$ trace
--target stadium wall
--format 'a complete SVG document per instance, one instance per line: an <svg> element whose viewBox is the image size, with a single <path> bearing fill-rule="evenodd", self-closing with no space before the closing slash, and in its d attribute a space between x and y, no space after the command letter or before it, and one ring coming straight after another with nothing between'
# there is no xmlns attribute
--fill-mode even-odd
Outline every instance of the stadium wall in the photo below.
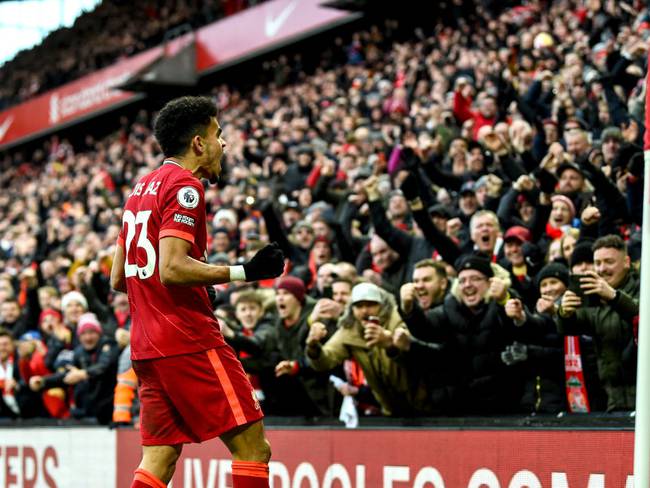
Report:
<svg viewBox="0 0 650 488"><path fill-rule="evenodd" d="M633 487L632 474L633 432L612 430L551 430L365 429L355 430L311 428L289 429L269 428L268 435L273 447L273 460L270 467L272 488L629 488ZM98 428L0 429L0 488L129 488L132 474L140 459L139 433L130 429L114 431ZM175 488L231 488L229 453L217 441L185 447L171 486Z"/></svg>
<svg viewBox="0 0 650 488"><path fill-rule="evenodd" d="M0 488L115 488L117 467L116 458L117 437L116 432L98 428L0 428Z"/></svg>

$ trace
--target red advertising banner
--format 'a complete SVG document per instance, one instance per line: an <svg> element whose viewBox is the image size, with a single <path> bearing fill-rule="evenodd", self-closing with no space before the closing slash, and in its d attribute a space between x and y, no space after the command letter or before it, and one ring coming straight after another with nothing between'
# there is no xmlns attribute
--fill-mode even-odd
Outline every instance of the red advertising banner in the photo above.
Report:
<svg viewBox="0 0 650 488"><path fill-rule="evenodd" d="M268 437L272 446L271 487L278 488L632 488L633 432L611 431L433 430L294 430L268 429ZM229 454L218 440L198 445L185 446L171 486L175 488L227 488L232 486ZM119 431L117 441L117 488L129 488L132 474L140 459L139 436L135 431Z"/></svg>
<svg viewBox="0 0 650 488"><path fill-rule="evenodd" d="M135 73L152 62L162 54L162 47L157 47L144 52L74 81L0 113L0 149L28 137L37 135L67 124L73 121L79 121L90 114L95 113L138 96L134 93L122 91L114 88L124 82Z"/></svg>
<svg viewBox="0 0 650 488"><path fill-rule="evenodd" d="M274 0L248 9L238 14L202 28L197 31L197 68L199 72L210 70L218 65L233 61L245 56L249 56L257 51L278 45L299 36L357 18L361 15L331 8L320 6L326 0Z"/></svg>

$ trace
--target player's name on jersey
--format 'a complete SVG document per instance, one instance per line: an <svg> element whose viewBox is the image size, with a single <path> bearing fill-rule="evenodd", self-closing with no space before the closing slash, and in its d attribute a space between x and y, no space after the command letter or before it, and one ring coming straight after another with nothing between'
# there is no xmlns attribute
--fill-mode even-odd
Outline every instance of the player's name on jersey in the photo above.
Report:
<svg viewBox="0 0 650 488"><path fill-rule="evenodd" d="M148 185L145 191L144 190L144 195L156 195L161 183L160 181L151 181ZM129 197L134 196L141 196L145 185L144 183L137 183L132 192L128 195Z"/></svg>

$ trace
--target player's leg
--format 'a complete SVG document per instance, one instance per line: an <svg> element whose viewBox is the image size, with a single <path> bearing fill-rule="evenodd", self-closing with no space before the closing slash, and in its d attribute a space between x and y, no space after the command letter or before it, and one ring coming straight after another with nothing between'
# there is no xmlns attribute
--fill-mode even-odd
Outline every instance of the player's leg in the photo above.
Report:
<svg viewBox="0 0 650 488"><path fill-rule="evenodd" d="M175 470L176 464L182 450L182 444L171 446L143 446L143 456L140 464L135 472L134 480L130 488L165 488L171 479Z"/></svg>
<svg viewBox="0 0 650 488"><path fill-rule="evenodd" d="M141 462L135 474L131 488L157 488L166 487L172 477L184 443L193 440L186 434L187 429L160 381L160 363L165 360L149 360L147 361L134 361L133 365L139 381L140 411L140 431L143 447L143 454Z"/></svg>
<svg viewBox="0 0 650 488"><path fill-rule="evenodd" d="M271 456L271 450L270 445L264 434L263 420L259 420L233 429L221 435L221 439L230 451L233 458L232 468L233 488L269 488L269 481L268 462Z"/></svg>
<svg viewBox="0 0 650 488"><path fill-rule="evenodd" d="M231 347L226 346L203 352L172 357L157 361L158 375L165 391L169 392L164 398L173 403L172 413L178 412L178 436L184 433L190 437L190 442L200 442L219 436L233 455L233 488L268 488L268 461L270 457L270 446L264 435L262 420L263 414L252 386ZM165 417L156 416L156 423ZM148 427L143 421L142 426Z"/></svg>

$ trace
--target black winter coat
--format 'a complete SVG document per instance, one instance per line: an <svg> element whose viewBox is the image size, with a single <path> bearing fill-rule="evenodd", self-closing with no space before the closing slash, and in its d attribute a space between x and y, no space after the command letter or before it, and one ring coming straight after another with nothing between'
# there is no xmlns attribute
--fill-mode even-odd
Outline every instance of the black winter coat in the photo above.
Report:
<svg viewBox="0 0 650 488"><path fill-rule="evenodd" d="M454 372L455 383L450 390L454 406L452 411L462 414L482 414L510 413L516 411L522 388L521 380L501 361L501 352L514 340L514 327L511 320L505 314L504 307L493 301L480 305L477 309L471 310L457 299L453 294L449 294L442 304L426 313L425 320L414 318L406 321L410 331L416 338L428 342L440 343L446 350L445 357L449 358L447 369Z"/></svg>
<svg viewBox="0 0 650 488"><path fill-rule="evenodd" d="M85 370L88 374L88 380L82 381L74 386L75 409L72 414L77 417L96 417L99 423L108 424L112 419L114 390L117 380L117 368L119 356L119 348L113 339L102 337L95 348L91 350L85 350L81 344L74 349L72 365L77 368ZM61 371L45 378L44 387L49 388L67 386L62 382L68 371Z"/></svg>

